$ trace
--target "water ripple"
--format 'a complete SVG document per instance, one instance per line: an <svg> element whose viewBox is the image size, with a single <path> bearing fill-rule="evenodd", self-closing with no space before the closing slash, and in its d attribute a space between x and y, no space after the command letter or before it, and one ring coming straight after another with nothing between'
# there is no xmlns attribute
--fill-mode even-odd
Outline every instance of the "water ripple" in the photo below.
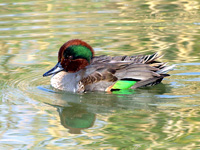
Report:
<svg viewBox="0 0 200 150"><path fill-rule="evenodd" d="M76 12L78 11L70 12L57 12L53 13L51 12L47 13L41 12L32 12L26 13L10 14L6 14L0 15L0 18L16 17L32 17L47 16L61 16L70 15L85 14L90 14L88 13L96 14L94 13L99 14L112 14L119 13L119 11L115 10L104 10L100 11L96 11L90 12L92 11L84 12Z"/></svg>
<svg viewBox="0 0 200 150"><path fill-rule="evenodd" d="M134 1L119 0L101 1L97 0L87 1L64 1L60 0L34 1L7 1L3 0L0 4L1 11L0 16L0 48L1 62L0 71L0 94L1 102L0 106L1 134L0 144L3 149L95 149L101 147L105 149L145 149L149 148L156 149L163 148L180 149L184 147L188 149L198 147L199 137L199 86L199 66L199 29L199 3L195 0L190 2L172 1L148 1L142 2L138 0ZM116 55L149 54L158 51L165 55L159 60L171 63L178 63L176 69L170 72L171 76L164 79L163 84L140 89L109 93L97 92L89 92L80 94L58 91L50 86L50 77L43 78L41 74L53 66L53 62L56 62L57 51L62 43L73 38L81 38L93 46L97 54ZM63 126L60 117L67 121L72 110L76 111L71 117L80 117L85 114L90 113L94 114L96 120L93 127L83 130L81 135L69 134L68 129Z"/></svg>

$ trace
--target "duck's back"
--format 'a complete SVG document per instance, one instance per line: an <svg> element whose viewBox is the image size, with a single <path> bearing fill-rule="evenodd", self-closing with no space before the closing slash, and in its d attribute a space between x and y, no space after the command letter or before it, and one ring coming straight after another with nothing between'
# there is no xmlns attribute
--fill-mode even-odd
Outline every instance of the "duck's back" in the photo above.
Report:
<svg viewBox="0 0 200 150"><path fill-rule="evenodd" d="M94 57L91 64L87 67L85 72L87 72L85 76L81 81L85 87L86 92L87 91L101 91L112 90L118 88L120 89L120 85L125 84L123 83L129 84L130 88L134 89L140 87L149 86L157 84L161 82L164 77L168 76L170 75L165 73L173 68L173 66L165 66L165 63L160 62L155 60L160 57L156 52L155 54L151 55L147 55L127 56L117 56L113 57L109 56L103 56L105 55Z"/></svg>

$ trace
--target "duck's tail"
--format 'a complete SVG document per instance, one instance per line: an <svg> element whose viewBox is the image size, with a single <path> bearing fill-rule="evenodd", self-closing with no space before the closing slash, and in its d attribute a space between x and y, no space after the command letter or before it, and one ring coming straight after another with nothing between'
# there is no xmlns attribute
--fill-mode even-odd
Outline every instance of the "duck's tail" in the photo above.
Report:
<svg viewBox="0 0 200 150"><path fill-rule="evenodd" d="M174 63L173 65L169 66L165 66L161 69L156 72L156 73L161 74L165 74L170 71L174 69L176 66Z"/></svg>
<svg viewBox="0 0 200 150"><path fill-rule="evenodd" d="M146 79L148 80L144 80L138 81L133 87L132 85L131 89L135 89L140 87L144 87L151 86L158 84L162 81L164 77L170 76L171 75L167 74L167 72L172 70L174 69L176 65L173 65L169 66L162 66L162 69L161 69L155 72L160 75L158 76L156 76L152 78Z"/></svg>
<svg viewBox="0 0 200 150"><path fill-rule="evenodd" d="M130 88L134 89L139 87L143 87L155 85L159 83L163 80L164 77L170 76L170 75L166 73L174 69L176 67L175 63L174 65L167 66L167 63L165 63L157 61L157 59L163 56L164 55L158 55L158 53L153 53L155 54L143 56L143 57L144 58L140 57L141 58L139 59L144 61L141 63L148 64L153 67L160 69L154 72L158 75L152 78L148 78L150 79L138 81L135 85Z"/></svg>

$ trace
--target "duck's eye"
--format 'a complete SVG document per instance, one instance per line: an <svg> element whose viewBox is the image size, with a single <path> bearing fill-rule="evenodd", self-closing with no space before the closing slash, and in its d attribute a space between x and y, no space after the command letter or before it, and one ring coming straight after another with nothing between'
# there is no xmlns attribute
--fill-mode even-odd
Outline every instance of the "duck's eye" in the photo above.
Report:
<svg viewBox="0 0 200 150"><path fill-rule="evenodd" d="M72 60L73 58L73 56L67 56L69 57L67 58Z"/></svg>

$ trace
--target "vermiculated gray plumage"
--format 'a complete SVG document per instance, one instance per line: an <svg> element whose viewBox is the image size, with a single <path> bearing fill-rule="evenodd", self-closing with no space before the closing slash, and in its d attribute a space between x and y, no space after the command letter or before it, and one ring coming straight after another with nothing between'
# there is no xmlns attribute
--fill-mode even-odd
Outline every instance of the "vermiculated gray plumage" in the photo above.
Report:
<svg viewBox="0 0 200 150"><path fill-rule="evenodd" d="M107 56L103 55L94 57L92 60L91 64L85 68L81 70L82 76L83 74L81 82L87 91L93 91L101 89L103 91L104 91L110 86L114 85L114 83L118 80L134 80L138 81L135 85L131 87L133 89L141 87L154 85L160 83L164 77L169 76L169 74L166 74L167 71L172 70L174 66L166 66L166 63L163 63L156 60L157 59L161 57L157 54L159 53L155 53L151 55L124 56L114 56L116 57Z"/></svg>

